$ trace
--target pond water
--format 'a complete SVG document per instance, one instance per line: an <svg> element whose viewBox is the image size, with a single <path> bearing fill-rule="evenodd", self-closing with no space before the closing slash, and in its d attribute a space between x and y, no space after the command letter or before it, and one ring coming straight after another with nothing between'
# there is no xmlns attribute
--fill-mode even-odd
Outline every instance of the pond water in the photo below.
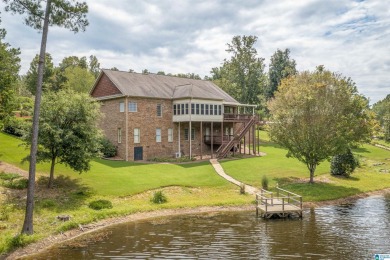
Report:
<svg viewBox="0 0 390 260"><path fill-rule="evenodd" d="M83 247L74 246L53 248L39 255L35 255L29 259L291 259L295 258L316 259L374 259L374 253L390 254L390 197L376 196L357 200L350 204L331 206L304 210L303 219L271 220L264 220L255 216L255 211L190 215L160 218L146 221L131 222L109 227L100 233L105 234L100 241L89 242Z"/></svg>

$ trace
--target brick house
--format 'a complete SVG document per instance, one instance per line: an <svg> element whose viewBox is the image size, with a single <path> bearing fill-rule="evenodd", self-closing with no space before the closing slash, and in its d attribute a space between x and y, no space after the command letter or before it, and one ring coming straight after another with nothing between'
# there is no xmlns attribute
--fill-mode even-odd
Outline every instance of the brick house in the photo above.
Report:
<svg viewBox="0 0 390 260"><path fill-rule="evenodd" d="M253 154L258 153L256 150L255 125L259 122L254 114L254 106L241 104L213 83L208 81L152 74L144 74L107 70L102 70L90 93L92 97L101 102L101 112L105 115L99 123L106 137L117 146L118 156L127 161L151 159L157 157L203 156L208 155L212 157L224 157L230 152L241 152L245 146L251 144Z"/></svg>

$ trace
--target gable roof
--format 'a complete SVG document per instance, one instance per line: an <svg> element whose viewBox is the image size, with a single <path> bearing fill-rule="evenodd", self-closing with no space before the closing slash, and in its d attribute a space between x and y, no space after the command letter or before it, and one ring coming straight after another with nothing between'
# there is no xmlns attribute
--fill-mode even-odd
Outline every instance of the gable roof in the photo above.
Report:
<svg viewBox="0 0 390 260"><path fill-rule="evenodd" d="M240 103L216 85L210 81L184 78L163 75L151 74L143 74L130 72L114 71L106 69L103 69L97 81L91 91L91 94L96 87L103 73L105 74L120 91L125 96L142 97L159 98L174 99L191 98L208 99L223 100L224 102L240 104Z"/></svg>

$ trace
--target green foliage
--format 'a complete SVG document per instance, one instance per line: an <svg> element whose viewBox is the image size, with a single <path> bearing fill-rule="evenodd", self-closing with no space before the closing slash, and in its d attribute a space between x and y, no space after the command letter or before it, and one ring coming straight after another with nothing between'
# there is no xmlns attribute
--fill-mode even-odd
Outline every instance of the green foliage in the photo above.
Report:
<svg viewBox="0 0 390 260"><path fill-rule="evenodd" d="M7 239L6 244L6 251L10 251L15 249L18 248L23 247L36 241L38 239L34 236L30 236L22 234L12 237Z"/></svg>
<svg viewBox="0 0 390 260"><path fill-rule="evenodd" d="M96 210L109 209L113 207L111 201L107 200L97 200L89 203L89 208Z"/></svg>
<svg viewBox="0 0 390 260"><path fill-rule="evenodd" d="M283 51L278 49L271 57L271 61L269 67L269 85L267 89L267 94L266 92L267 99L273 98L275 92L280 84L282 79L296 74L297 72L296 67L296 63L294 59L290 59L290 50L286 49Z"/></svg>
<svg viewBox="0 0 390 260"><path fill-rule="evenodd" d="M33 112L33 110L34 102L32 98L23 96L17 96L15 100L15 109L19 111L20 111L20 115L21 117L26 116L32 116Z"/></svg>
<svg viewBox="0 0 390 260"><path fill-rule="evenodd" d="M16 136L20 137L27 133L26 132L31 128L31 123L30 119L13 117L9 117L4 123L4 126L3 131L6 133Z"/></svg>
<svg viewBox="0 0 390 260"><path fill-rule="evenodd" d="M263 189L268 190L269 186L269 181L267 176L265 175L263 175L261 181L261 185Z"/></svg>
<svg viewBox="0 0 390 260"><path fill-rule="evenodd" d="M117 154L117 147L113 144L112 144L110 140L105 137L102 137L100 140L100 145L101 147L100 152L104 155L102 156L106 158L115 157Z"/></svg>
<svg viewBox="0 0 390 260"><path fill-rule="evenodd" d="M155 204L162 204L167 202L167 197L165 195L162 191L156 191L158 192L154 192L153 196L150 201Z"/></svg>
<svg viewBox="0 0 390 260"><path fill-rule="evenodd" d="M42 87L43 91L54 90L58 90L60 86L58 86L55 82L55 76L54 78L55 72L54 65L52 59L52 57L50 53L46 53L45 58L45 65L43 75L43 83ZM33 59L30 64L30 67L25 77L26 88L29 90L32 95L36 95L36 88L38 76L39 55L36 55Z"/></svg>
<svg viewBox="0 0 390 260"><path fill-rule="evenodd" d="M41 106L39 137L38 142L39 146L37 159L41 162L48 161L55 164L58 161L81 173L89 170L90 166L90 160L99 155L101 133L96 123L100 116L99 104L86 94L76 93L71 90L60 90L60 91L46 93L43 98ZM25 145L29 147L31 140L30 135L24 136ZM52 180L52 175L51 173L50 183Z"/></svg>
<svg viewBox="0 0 390 260"><path fill-rule="evenodd" d="M12 189L26 189L28 185L28 179L21 178L19 179L7 181L3 181L2 185L5 187Z"/></svg>
<svg viewBox="0 0 390 260"><path fill-rule="evenodd" d="M6 173L2 172L1 174L0 172L0 179L3 180L7 180L11 181L18 178L22 178L21 177L19 174L13 173Z"/></svg>
<svg viewBox="0 0 390 260"><path fill-rule="evenodd" d="M316 167L323 161L336 154L342 153L348 147L370 140L375 122L372 114L368 108L368 101L358 93L354 83L350 79L326 70L319 66L315 72L302 72L293 77L284 79L275 94L275 98L269 103L269 109L272 115L270 127L269 127L271 139L288 150L287 156L295 157L306 165L310 172L310 180L312 184Z"/></svg>
<svg viewBox="0 0 390 260"><path fill-rule="evenodd" d="M352 149L348 149L346 153L333 156L332 160L331 161L331 174L334 175L340 175L344 176L349 177L353 172L359 165L359 161L353 154L351 150Z"/></svg>
<svg viewBox="0 0 390 260"><path fill-rule="evenodd" d="M379 101L373 105L373 111L376 113L376 117L378 121L379 121L382 128L384 139L389 142L390 142L390 94L383 98L385 99Z"/></svg>
<svg viewBox="0 0 390 260"><path fill-rule="evenodd" d="M227 52L232 55L230 60L224 60L222 67L217 68L213 68L211 72L213 81L238 101L245 104L259 104L259 96L264 94L267 79L264 70L264 58L257 58L257 51L254 46L257 40L257 36L234 36L232 40L231 44L227 44L228 46Z"/></svg>
<svg viewBox="0 0 390 260"><path fill-rule="evenodd" d="M17 81L20 68L20 59L19 57L20 53L20 49L12 48L9 43L4 42L4 40L6 33L5 29L0 28L0 130L3 120L4 120L11 115L14 96L14 92L12 88L14 83Z"/></svg>
<svg viewBox="0 0 390 260"><path fill-rule="evenodd" d="M9 218L10 213L14 210L12 205L7 204L3 204L1 205L0 206L0 221L7 221Z"/></svg>

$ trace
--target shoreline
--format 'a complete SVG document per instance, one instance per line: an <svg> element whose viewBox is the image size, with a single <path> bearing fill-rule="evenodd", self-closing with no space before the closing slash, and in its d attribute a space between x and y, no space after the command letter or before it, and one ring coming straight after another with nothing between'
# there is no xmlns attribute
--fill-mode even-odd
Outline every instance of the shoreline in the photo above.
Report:
<svg viewBox="0 0 390 260"><path fill-rule="evenodd" d="M107 227L123 223L147 220L155 218L176 216L194 214L215 213L213 212L249 211L254 210L254 205L244 205L240 206L208 206L192 208L166 209L154 211L136 213L120 217L109 218L82 226L77 229L73 229L60 234L52 235L34 243L30 244L23 248L20 248L8 254L4 255L5 259L17 259L28 256L33 256L61 243L68 242L93 232L101 230ZM390 188L386 189L362 193L343 198L332 200L316 202L303 202L303 209L350 203L362 198L381 195L390 194Z"/></svg>

